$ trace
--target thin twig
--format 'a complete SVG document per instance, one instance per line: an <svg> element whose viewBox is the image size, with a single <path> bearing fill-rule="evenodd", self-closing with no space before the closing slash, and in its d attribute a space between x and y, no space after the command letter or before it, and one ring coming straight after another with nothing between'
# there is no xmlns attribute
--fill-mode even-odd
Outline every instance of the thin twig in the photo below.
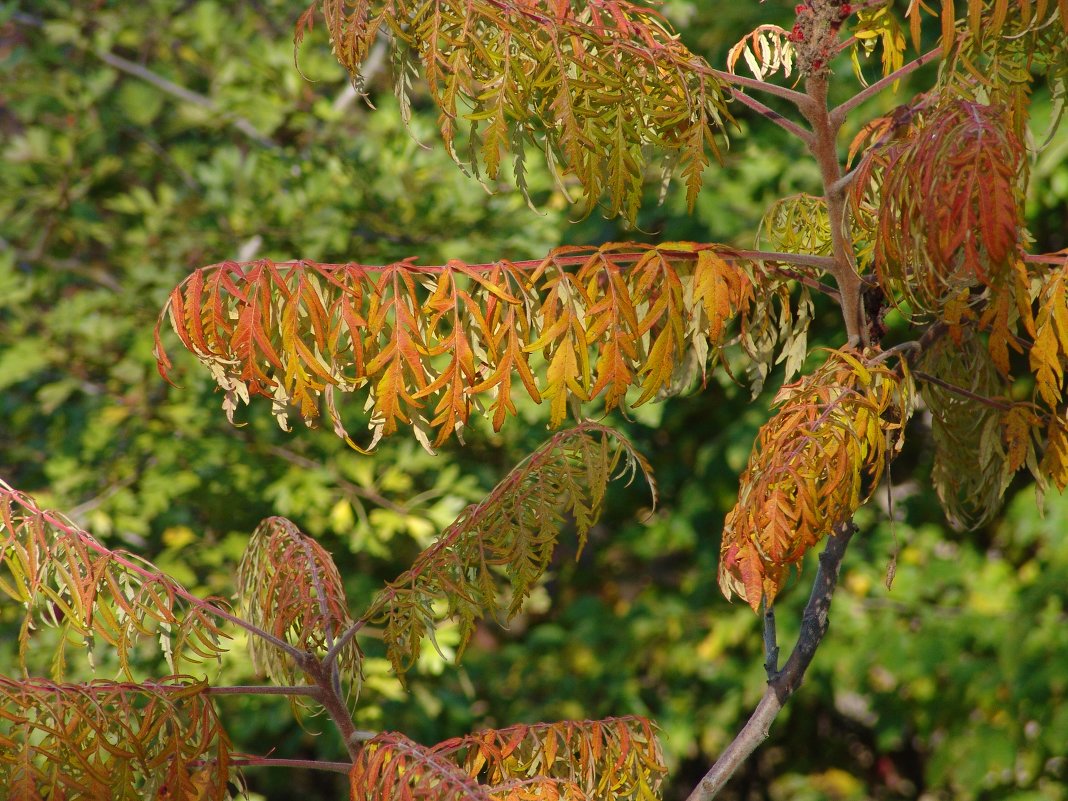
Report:
<svg viewBox="0 0 1068 801"><path fill-rule="evenodd" d="M812 132L806 129L762 103L749 96L739 89L728 87L728 91L733 99L749 108L761 116L778 125L785 130L798 138L807 145L812 141Z"/></svg>
<svg viewBox="0 0 1068 801"><path fill-rule="evenodd" d="M319 697L322 689L315 685L278 686L274 685L225 685L208 687L206 691L208 695L273 695Z"/></svg>
<svg viewBox="0 0 1068 801"><path fill-rule="evenodd" d="M125 477L106 487L93 497L70 509L67 515L71 520L76 522L89 512L97 508L119 492L135 483L141 476L134 474Z"/></svg>
<svg viewBox="0 0 1068 801"><path fill-rule="evenodd" d="M657 252L668 258L696 260L698 252L711 250L724 261L752 260L769 261L813 267L829 271L838 263L831 257L818 255L741 249L715 243L694 244L694 250L678 250L657 248ZM407 260L385 265L373 265L354 262L344 263L315 263L304 260L271 262L275 268L294 268L313 263L317 270L325 272L358 269L374 272L398 267L419 274L434 274L453 269L450 265L420 265ZM647 256L649 251L611 251L598 253L592 250L584 255L551 257L552 263L564 267L585 265L593 256L598 255L608 261L622 264L636 262ZM546 258L513 261L503 260L465 265L468 271L487 272L499 269L503 265L519 270L535 270L546 262ZM217 263L200 268L201 273L223 269L244 269L258 266L261 262L230 262ZM290 458L281 452L277 453L284 458Z"/></svg>
<svg viewBox="0 0 1068 801"><path fill-rule="evenodd" d="M771 272L779 276L789 280L793 280L819 292L840 303L840 294L837 289L821 282L808 276L778 267L772 267Z"/></svg>
<svg viewBox="0 0 1068 801"><path fill-rule="evenodd" d="M258 144L268 148L277 148L278 144L261 132L246 118L225 111L208 97L192 91L171 81L140 65L108 51L97 51L93 53L108 65L116 69L138 78L183 101L224 115L232 126Z"/></svg>
<svg viewBox="0 0 1068 801"><path fill-rule="evenodd" d="M930 62L941 56L941 46L927 52L865 88L833 109L829 114L836 127L842 124L849 112L887 87Z"/></svg>
<svg viewBox="0 0 1068 801"><path fill-rule="evenodd" d="M58 257L44 251L48 244L54 227L51 221L61 219L60 215L54 214L42 228L36 244L29 250L14 247L11 243L5 240L0 240L0 251L12 251L15 259L21 265L31 265L35 268L67 272L117 293L124 291L122 285L112 274L107 273L107 267L87 263L84 259ZM93 386L89 381L80 383L83 388Z"/></svg>
<svg viewBox="0 0 1068 801"><path fill-rule="evenodd" d="M921 336L917 343L918 347L910 352L907 357L908 365L912 366L923 352L944 336L949 333L950 327L944 322L938 321L928 327Z"/></svg>
<svg viewBox="0 0 1068 801"><path fill-rule="evenodd" d="M888 359L903 354L910 354L922 351L922 346L920 342L915 340L910 340L891 347L874 356L869 363L874 364L882 363Z"/></svg>
<svg viewBox="0 0 1068 801"><path fill-rule="evenodd" d="M784 99L799 107L808 103L808 97L803 93L771 83L712 68L706 68L699 71L715 76L726 83L761 91Z"/></svg>
<svg viewBox="0 0 1068 801"><path fill-rule="evenodd" d="M1023 259L1025 262L1039 264L1049 264L1065 266L1068 265L1068 252L1064 251L1041 254L1024 254Z"/></svg>
<svg viewBox="0 0 1068 801"><path fill-rule="evenodd" d="M984 404L1006 412L1014 407L1012 403L981 395L969 390L922 371L913 369L911 374L918 379L941 387L952 393Z"/></svg>
<svg viewBox="0 0 1068 801"><path fill-rule="evenodd" d="M16 11L12 14L11 18L15 23L30 27L43 28L45 21L41 18L24 12Z"/></svg>
<svg viewBox="0 0 1068 801"><path fill-rule="evenodd" d="M837 525L819 559L819 566L808 602L804 611L798 640L783 669L776 674L747 723L689 796L687 801L708 801L716 796L739 767L748 757L769 735L769 727L785 703L801 684L805 673L828 628L828 615L842 560L855 528L851 520Z"/></svg>
<svg viewBox="0 0 1068 801"><path fill-rule="evenodd" d="M329 669L334 665L340 652L347 644L366 624L366 619L360 619L355 622L339 636L322 660L322 664Z"/></svg>
<svg viewBox="0 0 1068 801"><path fill-rule="evenodd" d="M228 120L229 124L258 144L268 148L279 148L278 144L260 131L247 118L228 112L208 97L188 89L167 79L143 66L108 51L88 51L113 68L137 78L180 100L222 115ZM16 23L30 27L43 28L45 19L21 12L15 12L12 18Z"/></svg>
<svg viewBox="0 0 1068 801"><path fill-rule="evenodd" d="M941 320L930 325L919 339L914 344L902 343L899 347L908 347L909 351L905 359L911 367L916 363L921 355L939 340L950 332L951 327ZM1015 334L1009 333L1010 339L1023 350L1028 350L1033 347L1033 343ZM980 310L985 306L985 302L976 304L976 308Z"/></svg>
<svg viewBox="0 0 1068 801"><path fill-rule="evenodd" d="M352 768L352 763L314 760L263 757L243 755L229 758L228 764L232 766L245 767L278 767L319 770L347 774ZM215 760L198 760L192 764L212 764Z"/></svg>
<svg viewBox="0 0 1068 801"><path fill-rule="evenodd" d="M813 254L798 254L792 253L731 248L717 253L720 257L730 261L729 257L763 261L772 261L805 266L810 266L825 270L829 270L834 267L836 262L832 257ZM719 246L710 246L714 248Z"/></svg>

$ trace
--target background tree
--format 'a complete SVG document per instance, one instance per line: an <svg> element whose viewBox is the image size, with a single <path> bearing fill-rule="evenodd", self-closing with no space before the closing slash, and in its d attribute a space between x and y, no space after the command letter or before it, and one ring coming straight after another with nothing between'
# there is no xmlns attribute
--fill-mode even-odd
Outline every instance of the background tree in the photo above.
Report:
<svg viewBox="0 0 1068 801"><path fill-rule="evenodd" d="M693 257L687 258L684 254L676 253L669 251L669 255L668 257L670 260L669 267L673 264L678 263L682 263L684 264L688 261L694 261ZM689 249L688 247L683 247L681 250L685 251ZM970 372L965 375L971 376L974 373ZM706 256L704 260L707 262L709 261ZM946 474L951 476L953 475L951 472ZM598 257L600 258L604 257L599 254ZM1056 765L1052 769L1057 770ZM789 436L787 433L782 436ZM756 377L760 377L758 372ZM1046 28L1047 32L1049 31L1049 28ZM636 251L641 250L636 248ZM1051 52L1057 52L1056 50ZM827 372L833 372L832 370ZM646 378L650 378L647 375ZM965 495L965 501L967 498ZM609 267L605 269L610 269ZM707 263L706 266L707 269Z"/></svg>

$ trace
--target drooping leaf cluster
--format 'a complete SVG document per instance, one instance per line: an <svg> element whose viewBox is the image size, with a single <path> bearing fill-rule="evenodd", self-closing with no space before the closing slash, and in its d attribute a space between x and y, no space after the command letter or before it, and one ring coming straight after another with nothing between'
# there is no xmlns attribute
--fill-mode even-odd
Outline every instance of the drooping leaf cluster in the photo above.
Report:
<svg viewBox="0 0 1068 801"><path fill-rule="evenodd" d="M978 399L960 394L931 382L923 382L920 392L931 415L931 432L935 445L935 462L931 471L931 477L947 520L957 528L973 528L990 519L1001 506L1001 499L1016 468L1009 469L1002 438L1001 411ZM1005 397L1007 388L1005 381L994 365L985 345L973 331L961 334L958 342L947 336L924 351L921 362L924 372L975 394L978 398Z"/></svg>
<svg viewBox="0 0 1068 801"><path fill-rule="evenodd" d="M987 521L998 511L1004 491L1020 463L1013 465L1007 458L1002 429L1003 411L980 399L1006 398L1008 394L1007 382L994 365L984 342L971 330L961 334L959 342L948 336L937 341L923 353L920 363L922 370L953 386L966 389L977 397L969 397L931 382L921 382L920 394L931 413L934 450L932 480L948 521L959 528L975 527Z"/></svg>
<svg viewBox="0 0 1068 801"><path fill-rule="evenodd" d="M1068 67L1068 11L1063 3L998 0L969 0L965 17L957 18L953 2L941 3L942 54L937 85L930 91L867 124L850 148L851 161L862 145L867 148L851 183L854 217L871 249L860 255L874 264L880 282L894 302L908 302L913 314L938 316L962 288L987 288L995 295L1007 281L1027 237L1022 222L1022 205L1027 183L1028 103L1036 81L1044 78L1054 99L1053 132L1063 104ZM907 13L914 46L919 47L923 13L934 10L926 4L913 0Z"/></svg>
<svg viewBox="0 0 1068 801"><path fill-rule="evenodd" d="M460 649L461 654L479 619L498 608L498 571L509 581L508 618L515 616L550 562L565 514L573 518L581 549L598 517L609 480L623 474L633 479L639 472L653 488L648 465L627 439L614 430L593 422L557 433L508 474L480 504L468 508L411 567L382 591L362 619L382 623L389 659L399 676L417 660L424 636L432 637L440 619L455 618L460 624Z"/></svg>
<svg viewBox="0 0 1068 801"><path fill-rule="evenodd" d="M938 91L947 98L955 96L1007 107L1010 111L1016 133L1021 135L1026 125L1030 98L1036 79L1044 79L1050 90L1053 114L1045 139L1048 144L1063 112L1068 71L1068 5L1062 0L968 0L966 16L957 19L953 2L942 2L941 15L943 34L941 41L943 60L939 69ZM920 23L917 13L915 25Z"/></svg>
<svg viewBox="0 0 1068 801"><path fill-rule="evenodd" d="M182 342L210 371L225 393L224 408L229 416L253 394L272 398L279 423L287 428L290 406L308 423L319 417L319 398L323 395L335 430L350 442L335 405L334 392L366 390L372 443L408 423L425 446L440 445L466 424L474 410L490 416L496 430L515 412L515 378L533 401L549 401L551 425L557 426L566 418L569 403L581 404L603 396L605 408L625 407L685 389L715 363L728 341L728 323L753 301L752 279L728 251L721 257L714 247L670 242L662 247L612 243L596 248L558 248L540 262L514 264L507 261L476 267L453 261L442 267L421 267L405 262L379 267L261 262L242 264L228 262L196 271L172 292L165 311ZM742 343L770 362L783 327L761 314ZM157 357L164 377L172 366L157 331ZM789 289L773 294L790 316ZM632 387L639 397L627 400Z"/></svg>
<svg viewBox="0 0 1068 801"><path fill-rule="evenodd" d="M904 378L882 364L864 361L859 352L833 351L821 367L795 384L785 386L776 398L780 411L761 429L748 465L741 477L737 503L725 518L718 582L727 599L736 594L756 610L763 601L770 606L783 585L791 565L795 565L838 524L846 522L876 486L888 460L897 447L903 427L911 412L913 390L907 372Z"/></svg>
<svg viewBox="0 0 1068 801"><path fill-rule="evenodd" d="M1042 334L1029 349L1036 388L1036 401L1014 401L1009 377L1000 369L987 344L972 327L963 326L925 350L920 360L921 394L931 414L934 444L933 483L949 522L959 528L975 528L990 520L999 510L1005 492L1015 473L1026 466L1034 479L1040 500L1050 480L1061 491L1068 485L1068 458L1064 412L1057 403L1042 395L1063 392L1063 377L1048 376L1039 360L1050 354L1043 351L1048 343L1057 367L1063 370L1064 358L1056 353L1063 333L1046 335L1047 328L1057 327L1048 319L1053 315L1068 315L1064 297L1057 299L1059 303L1038 307ZM1043 286L1043 291L1063 283L1062 269Z"/></svg>
<svg viewBox="0 0 1068 801"><path fill-rule="evenodd" d="M800 371L808 353L808 334L816 310L809 287L805 282L795 282L790 274L769 270L760 274L750 294L750 304L742 311L739 339L746 358L746 369L753 398L757 396L774 366L779 363L784 363L783 381L788 381ZM772 219L765 217L763 230L770 236L798 236L798 231L788 234ZM788 219L791 215L788 205L780 208ZM806 272L803 268L794 268L800 273Z"/></svg>
<svg viewBox="0 0 1068 801"><path fill-rule="evenodd" d="M1021 230L1024 148L1007 123L1005 110L964 100L952 100L923 114L922 122L913 116L914 134L902 143L883 152L887 162L880 192L875 267L879 280L890 296L908 300L917 311L935 310L963 289L1004 284L1017 257L1018 239Z"/></svg>
<svg viewBox="0 0 1068 801"><path fill-rule="evenodd" d="M387 35L392 46L395 87L403 109L408 109L412 76L421 71L440 113L440 126L445 145L456 161L495 180L503 158L512 156L517 184L525 192L526 148L540 150L563 188L571 178L582 187L587 214L606 193L609 212L634 220L641 200L648 145L668 153L665 177L680 163L691 208L699 190L709 150L719 155L715 138L731 120L721 84L704 60L687 50L660 12L646 4L615 0L316 0L299 21L296 36L298 44L321 7L335 55L360 85L360 69L377 37ZM458 153L458 134L468 131L464 152Z"/></svg>
<svg viewBox="0 0 1068 801"><path fill-rule="evenodd" d="M140 801L147 798L181 801L222 801L230 798L231 747L203 683L184 676L167 677L157 684L126 684L99 680L83 684L59 684L43 679L14 680L0 675L0 788L5 798L20 801L75 799L109 799L113 801Z"/></svg>
<svg viewBox="0 0 1068 801"><path fill-rule="evenodd" d="M615 799L633 801L656 798L665 770L658 740L649 721L634 716L594 721L567 721L494 729L448 740L426 749L400 734L386 732L365 744L350 773L352 801L406 801L423 798L444 801L536 801Z"/></svg>
<svg viewBox="0 0 1068 801"><path fill-rule="evenodd" d="M872 122L853 145L866 141L873 145L860 162L852 192L855 217L869 238L876 278L887 297L914 320L934 319L949 333L935 338L922 355L923 373L933 377L922 394L932 412L935 447L933 482L949 521L955 526L976 527L995 515L1012 475L1026 464L1041 491L1050 476L1062 488L1067 474L1058 448L1068 334L1063 265L1025 262L1022 210L1027 177L1025 149L1017 135L1013 110L1004 105L989 105L951 93L929 95ZM1016 368L1012 354L1026 353L1034 388L1031 403L1014 402L1009 390ZM1036 454L1044 438L1049 444L1040 460Z"/></svg>
<svg viewBox="0 0 1068 801"><path fill-rule="evenodd" d="M184 660L196 663L225 651L224 639L229 638L210 609L227 610L223 599L211 598L201 601L140 557L124 551L107 549L88 533L53 512L41 510L32 499L0 481L0 543L3 549L0 561L0 591L26 609L19 633L19 655L24 665L29 649L40 647L33 634L39 623L59 630L52 662L52 676L59 681L64 675L68 647L76 644L91 660L97 638L115 649L122 673L133 678L131 660L138 642L156 640L172 671Z"/></svg>
<svg viewBox="0 0 1068 801"><path fill-rule="evenodd" d="M1061 487L1068 477L1060 454L1064 357L1068 328L1055 322L1066 305L1062 290L1064 266L1055 259L1028 260L1023 251L1029 238L1022 221L1028 178L1028 102L1036 80L1046 79L1054 100L1054 118L1060 114L1068 71L1068 26L1064 4L973 0L959 21L951 3L942 3L942 61L936 88L868 124L852 143L850 159L863 148L849 189L859 260L872 267L883 294L914 322L935 321L944 328L926 344L922 359L923 397L932 412L935 447L933 480L949 521L958 526L977 526L992 517L1015 470L1028 466L1041 492L1050 476ZM1010 387L1020 366L1013 354L1026 354L1035 388L1030 402L1013 399ZM918 43L923 4L913 3L909 13L914 43Z"/></svg>
<svg viewBox="0 0 1068 801"><path fill-rule="evenodd" d="M314 653L330 650L339 635L352 625L342 579L331 556L318 542L299 531L291 521L280 517L272 517L263 521L254 531L238 569L237 582L244 618L257 627L305 652ZM275 645L258 637L250 637L249 651L254 666L279 684L292 685L303 681L303 673L290 656ZM362 655L354 638L350 638L338 653L337 664L349 681L359 682Z"/></svg>

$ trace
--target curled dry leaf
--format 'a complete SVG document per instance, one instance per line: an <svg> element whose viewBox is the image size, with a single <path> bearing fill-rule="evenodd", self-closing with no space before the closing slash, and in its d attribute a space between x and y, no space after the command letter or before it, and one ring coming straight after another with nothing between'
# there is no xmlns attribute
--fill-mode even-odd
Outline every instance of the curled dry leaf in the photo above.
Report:
<svg viewBox="0 0 1068 801"><path fill-rule="evenodd" d="M790 33L777 25L766 24L759 26L744 37L729 50L726 63L729 71L735 74L738 60L743 59L755 77L761 81L781 70L784 77L788 78L792 73L795 54L793 45L789 38Z"/></svg>

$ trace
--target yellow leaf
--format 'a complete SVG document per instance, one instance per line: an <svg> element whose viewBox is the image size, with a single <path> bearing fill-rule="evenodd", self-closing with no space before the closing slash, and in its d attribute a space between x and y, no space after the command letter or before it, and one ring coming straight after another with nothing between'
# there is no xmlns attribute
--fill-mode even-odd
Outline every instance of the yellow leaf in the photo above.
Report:
<svg viewBox="0 0 1068 801"><path fill-rule="evenodd" d="M1006 448L1006 469L1012 473L1024 466L1031 445L1033 428L1039 421L1031 409L1022 404L1015 404L1001 415L1002 438Z"/></svg>
<svg viewBox="0 0 1068 801"><path fill-rule="evenodd" d="M1059 415L1052 415L1047 430L1047 445L1039 468L1051 479L1061 492L1068 486L1068 419Z"/></svg>

